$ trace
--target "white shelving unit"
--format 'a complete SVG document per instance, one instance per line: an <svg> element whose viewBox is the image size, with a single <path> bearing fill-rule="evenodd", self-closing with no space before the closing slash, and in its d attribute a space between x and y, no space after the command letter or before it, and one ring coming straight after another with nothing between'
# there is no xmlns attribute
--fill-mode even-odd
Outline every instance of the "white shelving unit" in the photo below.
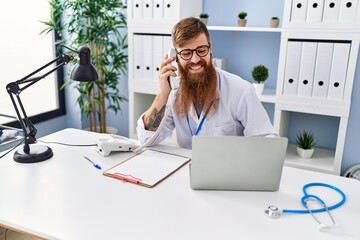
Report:
<svg viewBox="0 0 360 240"><path fill-rule="evenodd" d="M260 98L261 102L274 104L274 126L279 132L281 136L287 137L292 113L309 114L332 117L339 119L336 147L334 151L318 148L311 159L302 159L297 156L295 145L289 144L285 165L305 169L338 175L340 174L351 101L351 96L360 38L360 0L285 0L282 28L258 27L214 26L208 26L209 31L252 32L276 33L281 34L281 39L276 89L265 89ZM284 94L285 74L287 64L287 50L289 41L309 42L337 42L350 44L350 48L347 63L345 86L342 97L337 99L305 97L296 94L292 95ZM139 35L167 36L168 43L163 42L164 46L169 43L172 26L180 19L186 16L197 16L202 10L202 1L184 0L167 1L178 8L172 19L163 20L138 18L138 13L134 14L134 6L140 2L146 4L153 1L142 0L129 1L129 17L128 21L129 49L129 113L130 117L129 128L129 134L131 138L136 138L136 121L143 112L149 108L158 90L157 80L155 77L151 80L145 78L139 79L135 76L135 52L138 47L134 42L134 36ZM328 14L329 9L324 10L333 3L339 8L338 15L345 16L343 20L323 21L322 13ZM322 8L321 17L310 18L306 16L306 11L314 12L313 5ZM299 10L302 15L299 20L294 18L299 15ZM159 2L167 2L153 0L154 6ZM167 142L175 142L175 136ZM140 47L149 47L144 44ZM303 9L297 7L301 4ZM350 5L351 9L346 6Z"/></svg>

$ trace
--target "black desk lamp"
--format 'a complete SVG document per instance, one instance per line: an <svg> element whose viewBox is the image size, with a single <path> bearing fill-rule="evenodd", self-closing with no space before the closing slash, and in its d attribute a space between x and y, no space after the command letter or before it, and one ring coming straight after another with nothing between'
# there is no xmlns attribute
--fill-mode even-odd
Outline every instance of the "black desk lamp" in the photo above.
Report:
<svg viewBox="0 0 360 240"><path fill-rule="evenodd" d="M24 145L23 148L17 150L14 154L14 161L22 163L33 163L47 160L53 156L52 150L48 146L40 145L29 145L37 142L35 137L37 132L37 130L30 120L26 113L20 98L20 93L27 88L44 78L51 73L59 69L70 61L74 59L74 57L66 54L61 54L55 59L21 79L17 81L7 84L6 89L9 94L25 137ZM71 73L70 78L76 81L85 82L93 81L98 79L98 74L95 68L91 63L91 56L90 49L86 46L81 47L78 52L67 47L62 46L74 52L78 53L79 57L79 61L73 69ZM36 77L32 77L33 75L46 68L57 61L57 66L53 69L43 75ZM22 87L19 86L25 84L27 84Z"/></svg>

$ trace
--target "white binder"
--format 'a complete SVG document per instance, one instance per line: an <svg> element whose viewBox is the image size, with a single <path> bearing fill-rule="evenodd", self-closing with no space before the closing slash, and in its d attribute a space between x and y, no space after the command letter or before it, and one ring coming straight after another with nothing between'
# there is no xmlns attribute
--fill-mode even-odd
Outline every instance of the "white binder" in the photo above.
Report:
<svg viewBox="0 0 360 240"><path fill-rule="evenodd" d="M355 22L356 18L357 9L358 3L359 0L341 0L341 3L339 17L339 22Z"/></svg>
<svg viewBox="0 0 360 240"><path fill-rule="evenodd" d="M168 19L167 20L171 19L175 19L177 18L176 11L176 1L181 1L179 0L164 0L164 19Z"/></svg>
<svg viewBox="0 0 360 240"><path fill-rule="evenodd" d="M161 35L155 35L153 38L153 79L157 84L158 82L158 76L161 62L164 60L163 49L163 36Z"/></svg>
<svg viewBox="0 0 360 240"><path fill-rule="evenodd" d="M293 0L292 4L291 15L291 22L305 22L306 19L307 9L308 0Z"/></svg>
<svg viewBox="0 0 360 240"><path fill-rule="evenodd" d="M293 41L289 41L287 47L284 78L283 89L283 95L296 95L297 93L297 89L299 73L300 60L301 56L302 43L301 42Z"/></svg>
<svg viewBox="0 0 360 240"><path fill-rule="evenodd" d="M314 77L315 64L316 58L317 46L317 42L303 42L302 45L301 59L299 76L298 85L298 96L306 97L310 97L312 96L312 92Z"/></svg>
<svg viewBox="0 0 360 240"><path fill-rule="evenodd" d="M341 100L343 99L344 90L346 82L346 78L348 62L350 47L350 43L334 43L334 48L333 52L331 72L330 79L328 95L328 99Z"/></svg>
<svg viewBox="0 0 360 240"><path fill-rule="evenodd" d="M164 9L164 0L154 0L153 7L153 19L158 20L163 19Z"/></svg>
<svg viewBox="0 0 360 240"><path fill-rule="evenodd" d="M328 90L330 78L331 65L332 61L333 48L334 44L333 43L325 42L319 42L318 44L316 60L314 79L313 88L313 92L312 96L313 98L317 98L326 99L328 94Z"/></svg>
<svg viewBox="0 0 360 240"><path fill-rule="evenodd" d="M143 35L143 53L144 73L144 79L146 80L150 80L152 81L154 75L153 62L153 35Z"/></svg>
<svg viewBox="0 0 360 240"><path fill-rule="evenodd" d="M163 57L167 54L168 54L170 48L173 48L171 37L172 36L164 36L163 39Z"/></svg>
<svg viewBox="0 0 360 240"><path fill-rule="evenodd" d="M143 79L144 75L143 55L143 40L142 35L138 35L134 34L133 41L134 61L133 68L134 79L141 80L139 79Z"/></svg>
<svg viewBox="0 0 360 240"><path fill-rule="evenodd" d="M152 20L153 18L153 0L142 0L143 2L142 9L143 7L143 19L146 20Z"/></svg>
<svg viewBox="0 0 360 240"><path fill-rule="evenodd" d="M324 0L308 0L308 6L307 11L306 22L321 22L322 20L323 10L324 4Z"/></svg>
<svg viewBox="0 0 360 240"><path fill-rule="evenodd" d="M339 17L340 8L341 0L325 0L324 6L323 21L324 22L337 22Z"/></svg>
<svg viewBox="0 0 360 240"><path fill-rule="evenodd" d="M132 3L133 4L132 7L133 12L132 13L133 19L137 20L141 20L143 18L142 11L142 0L133 0Z"/></svg>

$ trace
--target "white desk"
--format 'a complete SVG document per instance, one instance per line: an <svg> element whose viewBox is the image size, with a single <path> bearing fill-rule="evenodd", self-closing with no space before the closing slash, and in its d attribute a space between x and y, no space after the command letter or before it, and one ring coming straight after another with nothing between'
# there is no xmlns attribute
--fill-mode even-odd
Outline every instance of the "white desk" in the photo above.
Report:
<svg viewBox="0 0 360 240"><path fill-rule="evenodd" d="M53 149L54 155L52 159L34 164L20 164L12 161L12 153L0 160L0 224L49 239L81 240L100 239L123 239L130 240L151 239L158 240L209 239L320 239L328 240L335 239L360 239L360 182L350 179L292 168L284 167L280 188L278 192L202 191L191 190L189 186L189 170L187 165L162 182L154 188L150 189L103 176L102 171L98 170L82 157L84 153L94 152L95 147L71 147L54 144L46 144ZM341 227L329 232L318 231L316 223L310 215L287 215L277 219L271 219L265 216L264 211L270 203L288 209L301 209L302 185L313 181L332 184L343 190L348 198L344 206L331 212ZM55 141L76 144L89 144L94 133L71 129L66 129L43 138L44 141ZM98 162L105 170L133 154L132 153L114 153L106 158L98 157ZM323 189L316 189L316 193L325 194L327 203L331 205L338 200L337 195ZM190 156L191 151L160 146L160 148L176 151ZM326 214L318 214L320 218L328 220Z"/></svg>

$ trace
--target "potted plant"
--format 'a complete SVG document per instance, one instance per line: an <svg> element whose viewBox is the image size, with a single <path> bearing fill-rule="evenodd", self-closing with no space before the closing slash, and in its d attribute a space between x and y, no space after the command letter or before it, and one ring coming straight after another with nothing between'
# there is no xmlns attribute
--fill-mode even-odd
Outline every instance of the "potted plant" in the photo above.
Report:
<svg viewBox="0 0 360 240"><path fill-rule="evenodd" d="M252 71L252 76L255 83L253 83L254 86L257 94L260 95L262 94L264 87L264 81L267 80L268 76L269 76L268 72L268 68L263 65L258 65L254 67Z"/></svg>
<svg viewBox="0 0 360 240"><path fill-rule="evenodd" d="M238 15L238 26L243 27L245 27L247 22L246 16L247 18L247 12L243 11L241 11Z"/></svg>
<svg viewBox="0 0 360 240"><path fill-rule="evenodd" d="M199 16L200 20L206 25L207 25L209 16L207 13L201 13Z"/></svg>
<svg viewBox="0 0 360 240"><path fill-rule="evenodd" d="M49 21L43 23L48 26L43 32L49 32L54 31L61 36L66 36L67 41L63 40L62 44L70 46L74 49L78 49L81 46L86 45L90 48L92 56L92 62L95 66L99 74L99 79L93 82L85 83L72 82L71 78L67 78L63 87L70 84L74 84L75 89L79 92L77 102L80 108L82 118L87 117L89 124L89 129L92 131L107 132L106 125L106 114L107 110L111 110L117 113L121 110L121 102L128 100L119 94L119 83L121 75L126 73L128 60L126 51L127 47L127 32L120 32L127 27L126 16L126 7L121 0L101 0L93 1L71 0L65 1L51 0L49 2L52 12Z"/></svg>
<svg viewBox="0 0 360 240"><path fill-rule="evenodd" d="M270 21L270 26L274 28L277 28L279 25L279 18L275 16L271 18Z"/></svg>
<svg viewBox="0 0 360 240"><path fill-rule="evenodd" d="M297 134L296 140L297 148L297 154L302 158L310 158L312 155L314 151L314 147L316 143L315 140L314 134L311 132L307 131L303 131L303 132Z"/></svg>

